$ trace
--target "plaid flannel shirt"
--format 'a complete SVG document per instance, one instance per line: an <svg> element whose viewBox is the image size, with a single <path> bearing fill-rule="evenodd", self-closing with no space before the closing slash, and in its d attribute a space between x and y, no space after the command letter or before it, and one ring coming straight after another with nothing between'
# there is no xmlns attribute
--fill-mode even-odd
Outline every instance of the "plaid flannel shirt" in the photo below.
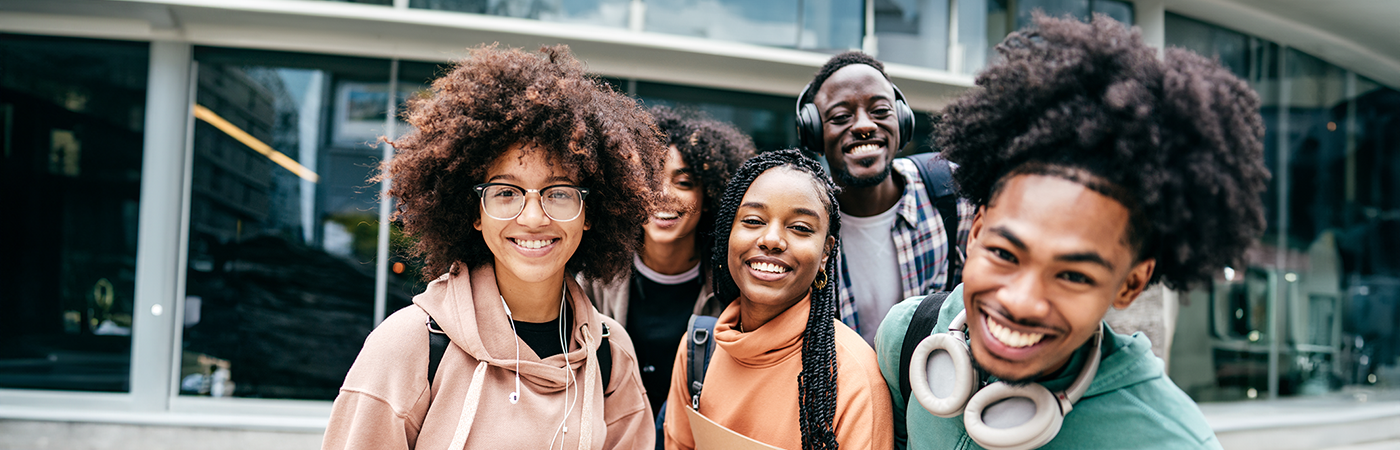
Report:
<svg viewBox="0 0 1400 450"><path fill-rule="evenodd" d="M947 270L948 244L943 222L919 175L916 165L908 158L898 158L893 161L893 171L903 178L905 185L892 231L900 269L903 298L921 295L936 289L942 289L947 280ZM844 323L859 333L861 330L856 302L851 293L852 280L849 275L844 249L839 262L837 279L839 316ZM965 243L976 211L965 199L959 198L957 204L959 216L958 241L963 244L959 251L965 253ZM878 326L879 318L868 326Z"/></svg>

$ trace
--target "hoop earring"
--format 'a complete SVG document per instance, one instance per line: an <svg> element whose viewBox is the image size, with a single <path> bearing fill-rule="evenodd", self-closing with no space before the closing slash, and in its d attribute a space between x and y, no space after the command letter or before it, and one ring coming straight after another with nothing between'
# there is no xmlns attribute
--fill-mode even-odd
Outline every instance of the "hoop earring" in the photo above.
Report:
<svg viewBox="0 0 1400 450"><path fill-rule="evenodd" d="M819 271L819 277L813 281L813 288L816 290L821 290L828 284L829 278L825 270Z"/></svg>

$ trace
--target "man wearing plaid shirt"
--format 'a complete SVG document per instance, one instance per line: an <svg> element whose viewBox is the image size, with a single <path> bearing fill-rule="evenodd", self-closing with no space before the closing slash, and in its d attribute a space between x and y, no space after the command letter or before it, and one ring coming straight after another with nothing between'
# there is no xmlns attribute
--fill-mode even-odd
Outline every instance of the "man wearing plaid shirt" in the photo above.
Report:
<svg viewBox="0 0 1400 450"><path fill-rule="evenodd" d="M847 52L832 57L820 70L798 100L798 131L807 150L825 155L835 183L843 189L838 196L841 212L841 259L832 277L839 289L839 313L842 321L873 343L878 326L890 308L903 299L941 289L948 281L950 247L943 221L920 177L919 167L909 159L893 157L912 135L913 115L902 96L884 72L882 63L861 52ZM963 248L975 211L964 199L957 202L957 248Z"/></svg>

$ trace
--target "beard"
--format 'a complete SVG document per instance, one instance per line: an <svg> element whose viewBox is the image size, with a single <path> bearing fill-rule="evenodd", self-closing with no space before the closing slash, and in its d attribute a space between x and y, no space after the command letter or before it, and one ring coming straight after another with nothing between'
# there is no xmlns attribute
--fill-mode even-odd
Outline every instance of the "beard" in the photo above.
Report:
<svg viewBox="0 0 1400 450"><path fill-rule="evenodd" d="M893 158L888 158L882 172L877 174L862 178L854 175L845 167L837 169L833 168L832 172L836 175L836 179L842 187L849 188L863 188L876 186L885 181L890 175L892 171Z"/></svg>

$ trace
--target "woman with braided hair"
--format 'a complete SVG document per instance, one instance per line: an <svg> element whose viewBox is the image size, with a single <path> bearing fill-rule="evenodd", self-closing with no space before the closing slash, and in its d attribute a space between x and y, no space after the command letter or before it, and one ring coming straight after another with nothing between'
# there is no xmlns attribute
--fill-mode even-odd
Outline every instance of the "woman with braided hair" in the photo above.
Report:
<svg viewBox="0 0 1400 450"><path fill-rule="evenodd" d="M609 281L591 278L580 278L579 282L600 313L616 320L631 333L644 387L653 394L649 398L654 414L660 415L671 378L671 364L676 356L675 338L685 332L691 314L717 316L725 306L716 299L711 288L712 270L708 253L712 246L712 226L721 196L731 176L755 152L752 140L731 124L708 118L699 112L654 105L648 110L667 140L668 150L662 175L664 202L649 215L642 231L642 248L633 258L630 275Z"/></svg>
<svg viewBox="0 0 1400 450"><path fill-rule="evenodd" d="M874 352L857 333L835 319L834 286L829 281L837 259L839 228L837 190L818 163L794 149L760 154L743 165L724 191L716 217L712 256L715 296L728 303L715 326L716 349L707 369L696 412L723 427L764 444L787 449L886 449L892 446L891 400L878 371ZM692 403L687 384L687 360L684 340L675 362L666 415L665 437L667 449L695 449L696 442L686 410Z"/></svg>

